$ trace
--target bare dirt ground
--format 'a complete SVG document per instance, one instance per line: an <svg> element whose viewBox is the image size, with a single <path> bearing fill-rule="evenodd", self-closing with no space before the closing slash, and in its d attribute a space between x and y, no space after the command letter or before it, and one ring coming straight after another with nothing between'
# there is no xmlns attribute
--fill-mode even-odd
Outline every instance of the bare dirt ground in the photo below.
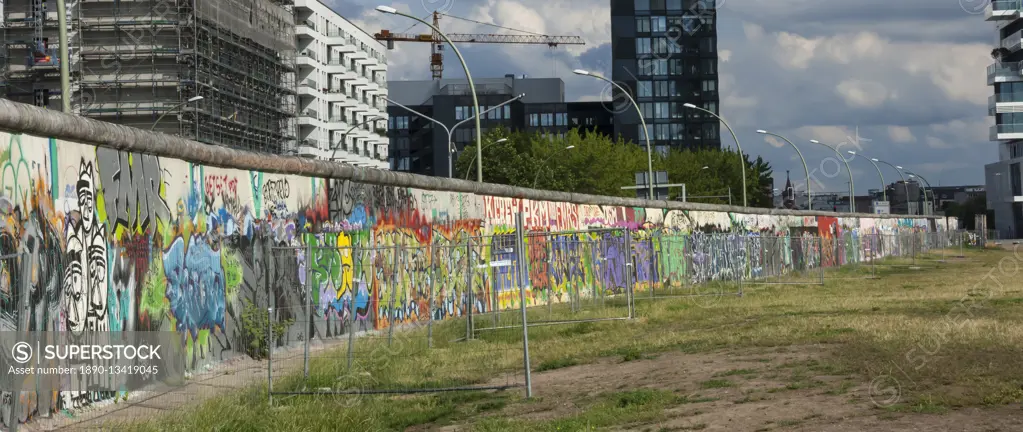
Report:
<svg viewBox="0 0 1023 432"><path fill-rule="evenodd" d="M882 404L898 398L896 392L886 393L882 385L871 390L871 380L851 375L832 374L820 360L830 355L828 346L816 345L752 350L748 349L701 354L666 353L653 358L625 362L620 359L607 359L595 364L582 365L533 374L533 396L543 398L540 403L510 405L497 415L510 418L544 420L567 417L584 411L578 400L599 394L647 388L671 391L686 398L687 402L665 409L666 419L654 423L625 425L615 430L666 431L702 430L707 431L827 431L831 432L876 431L953 431L970 432L1023 431L1023 411L1018 405L992 408L973 408L936 413L893 412L875 405L872 399ZM461 426L448 426L441 430L461 430Z"/></svg>

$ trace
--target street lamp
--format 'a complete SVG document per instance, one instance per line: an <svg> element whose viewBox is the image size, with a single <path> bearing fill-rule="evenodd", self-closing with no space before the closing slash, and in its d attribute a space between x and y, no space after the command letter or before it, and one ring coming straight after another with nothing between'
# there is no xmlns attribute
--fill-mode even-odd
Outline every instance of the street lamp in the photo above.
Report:
<svg viewBox="0 0 1023 432"><path fill-rule="evenodd" d="M472 95L475 117L477 156L482 161L482 130L480 125L479 106L476 90L469 69L460 52L447 35L442 32L435 26L417 17L398 12L395 8L381 5L376 7L377 11L406 17L412 19L421 23L433 30L436 34L440 36L449 44L459 60L464 70L470 89ZM479 163L477 166L477 182L483 182L482 171L482 167Z"/></svg>
<svg viewBox="0 0 1023 432"><path fill-rule="evenodd" d="M166 111L155 121L151 127L151 131L154 131L157 124L161 121L164 116L173 111L189 103L199 101L205 98L202 96L195 96L185 101L178 104Z"/></svg>
<svg viewBox="0 0 1023 432"><path fill-rule="evenodd" d="M738 140L732 129L724 119L713 112L699 107L691 103L686 103L682 105L687 108L699 110L709 114L721 121L729 131L736 144L739 154L742 179L743 193L743 207L747 207L746 180L745 163L745 159Z"/></svg>
<svg viewBox="0 0 1023 432"><path fill-rule="evenodd" d="M71 113L70 98L70 76L69 69L70 65L69 52L69 46L67 28L67 12L65 0L57 0L57 10L59 31L58 35L59 51L59 67L61 86L62 113Z"/></svg>
<svg viewBox="0 0 1023 432"><path fill-rule="evenodd" d="M353 130L370 122L380 120L386 120L386 118L379 116L373 116L372 118L366 119L362 122L353 126L343 133L341 136L342 145L347 143L344 143L348 134ZM330 160L334 160L334 158L338 149L338 146L332 145L333 149Z"/></svg>
<svg viewBox="0 0 1023 432"><path fill-rule="evenodd" d="M874 166L878 173L881 180L882 191L883 195L883 201L887 202L886 193L886 186L883 177L883 175L874 160L866 157L859 154L854 151L847 151L847 153L852 154L855 158L855 156L859 156L867 160Z"/></svg>
<svg viewBox="0 0 1023 432"><path fill-rule="evenodd" d="M624 94L629 100L637 111L644 132L648 156L648 175L649 197L650 201L655 199L654 190L654 176L652 164L652 152L649 131L646 126L644 116L639 106L629 93L618 84L600 75L596 74L581 69L577 69L572 72L578 75L588 76L602 80L611 84Z"/></svg>
<svg viewBox="0 0 1023 432"><path fill-rule="evenodd" d="M934 209L932 201L929 201L927 194L927 189L932 189L930 183L922 176L916 173L907 170L906 172L910 178L917 177L924 181L927 186L923 193L924 197L925 205L933 212ZM927 213L925 212L922 214L927 215Z"/></svg>
<svg viewBox="0 0 1023 432"><path fill-rule="evenodd" d="M453 133L459 126L477 117L475 114L457 123L453 127L449 128L441 122L433 118L427 116L419 112L385 97L384 99L388 102L415 114L442 127L446 131L449 150L448 156L449 166L449 178L453 178L453 156L456 150L452 139ZM490 112L498 109L525 96L524 92L502 103L492 107L485 111L480 113L480 117Z"/></svg>
<svg viewBox="0 0 1023 432"><path fill-rule="evenodd" d="M849 190L850 208L850 212L855 214L855 191L853 179L853 175L850 168L847 160L841 154L837 149L828 145L824 144L817 140L811 138L810 142L814 144L820 145L830 149L835 152L836 155L846 166L849 178L850 192Z"/></svg>
<svg viewBox="0 0 1023 432"><path fill-rule="evenodd" d="M909 198L910 200L909 193L908 184L902 172L903 166L897 166L876 158L870 159L875 162L879 162L887 165L891 167L897 171L902 179L904 184L904 188L906 196L907 206L907 214L911 214L909 207Z"/></svg>
<svg viewBox="0 0 1023 432"><path fill-rule="evenodd" d="M555 152L546 158L540 165L537 170L537 172L534 177L533 188L535 189L539 174L545 166L545 165L551 158L559 153L564 150L569 150L575 148L574 144L568 146Z"/></svg>
<svg viewBox="0 0 1023 432"><path fill-rule="evenodd" d="M495 144L502 143L507 141L507 138L501 138L499 139L494 141L494 142L489 143L484 147L488 147ZM476 155L474 155L469 164L469 168L471 168L473 164L477 160ZM465 179L468 180L469 172L471 171L467 170ZM479 165L481 166L482 164L482 159L479 160L481 161ZM477 154L481 154L481 150L480 152Z"/></svg>
<svg viewBox="0 0 1023 432"><path fill-rule="evenodd" d="M807 187L808 205L808 210L812 210L812 195L811 190L810 177L806 162L797 146L792 142L786 138L778 134L772 133L765 130L757 130L756 132L760 134L771 135L782 139L790 144L796 151L804 167L804 171L806 176Z"/></svg>

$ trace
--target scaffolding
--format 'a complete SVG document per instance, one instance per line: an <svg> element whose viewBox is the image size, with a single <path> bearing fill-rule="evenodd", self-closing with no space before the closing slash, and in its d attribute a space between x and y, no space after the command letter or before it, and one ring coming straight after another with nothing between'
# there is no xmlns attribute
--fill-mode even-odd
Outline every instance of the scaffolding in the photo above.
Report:
<svg viewBox="0 0 1023 432"><path fill-rule="evenodd" d="M293 0L68 0L72 111L79 115L150 130L158 120L157 130L206 143L276 154L294 146L297 99ZM3 43L0 47L0 95L29 104L42 98L55 100L59 108L60 80L57 46L57 14L47 14L48 0L10 0L4 3ZM24 66L19 65L19 58L26 58Z"/></svg>
<svg viewBox="0 0 1023 432"><path fill-rule="evenodd" d="M0 14L3 18L0 28L0 97L38 106L60 109L60 76L59 69L58 18L55 5L47 0L6 0L0 7ZM74 10L78 4L77 0L65 3L69 12ZM73 26L69 26L69 39L75 35ZM73 50L69 50L69 54L75 54Z"/></svg>

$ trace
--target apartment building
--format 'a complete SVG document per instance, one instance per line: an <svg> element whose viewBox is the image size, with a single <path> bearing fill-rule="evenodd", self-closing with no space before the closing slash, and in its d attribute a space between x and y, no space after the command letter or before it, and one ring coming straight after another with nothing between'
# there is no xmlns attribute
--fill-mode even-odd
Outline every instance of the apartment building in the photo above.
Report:
<svg viewBox="0 0 1023 432"><path fill-rule="evenodd" d="M388 139L386 134L388 117L385 99L388 93L386 76L387 64L384 45L318 0L295 0L298 84L297 154L304 157L335 160L355 165L388 169Z"/></svg>

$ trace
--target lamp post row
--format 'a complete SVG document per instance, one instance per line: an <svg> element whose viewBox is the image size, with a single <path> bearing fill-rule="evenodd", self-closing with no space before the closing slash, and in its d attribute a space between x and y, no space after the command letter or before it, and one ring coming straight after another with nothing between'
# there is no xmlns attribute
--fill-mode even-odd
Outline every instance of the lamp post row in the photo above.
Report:
<svg viewBox="0 0 1023 432"><path fill-rule="evenodd" d="M448 176L453 178L453 155L456 151L452 139L453 131L459 126L471 120L476 124L476 153L470 165L476 164L477 182L482 182L482 142L480 118L487 113L500 108L525 96L521 94L481 113L475 88L469 69L461 53L446 35L434 26L420 18L399 12L395 8L381 5L376 8L377 11L401 16L414 20L430 28L443 38L455 53L462 66L468 81L473 102L473 115L461 121L450 128L439 121L389 99L384 98L390 103L398 106L442 127L448 135ZM625 95L636 110L643 130L648 156L648 189L649 199L655 199L652 148L648 129L641 109L629 92L613 81L600 75L585 70L577 69L573 71L576 75L589 76L606 82L615 87ZM736 144L740 160L743 194L743 206L747 208L746 161L739 142L734 132L726 120L716 113L686 102L683 107L701 111L718 119L728 130ZM67 73L67 64L66 44L61 41L60 61L62 84L62 107L65 112L70 112L70 94ZM847 151L854 157L859 156L869 161L878 172L882 185L883 200L887 201L886 188L881 171L876 163L883 163L895 169L903 180L907 199L907 214L909 197L908 186L902 167L874 158L869 158L853 151ZM808 209L812 210L812 197L809 171L804 157L799 149L792 141L781 135L763 130L756 130L760 134L774 136L787 142L797 153L803 166L807 185ZM821 145L832 149L844 163L849 174L850 196L850 211L855 212L855 190L852 173L847 160L833 147L816 140L810 140L811 143ZM202 100L203 96L196 96L166 111L154 123L150 130L155 130L156 126L166 114L189 103ZM906 171L910 178L919 177L930 187L929 183L922 176ZM507 141L503 137L491 144ZM570 149L575 146L569 146L562 150ZM63 31L67 27L60 25ZM926 203L927 199L925 191L924 198ZM62 19L64 14L58 13Z"/></svg>

